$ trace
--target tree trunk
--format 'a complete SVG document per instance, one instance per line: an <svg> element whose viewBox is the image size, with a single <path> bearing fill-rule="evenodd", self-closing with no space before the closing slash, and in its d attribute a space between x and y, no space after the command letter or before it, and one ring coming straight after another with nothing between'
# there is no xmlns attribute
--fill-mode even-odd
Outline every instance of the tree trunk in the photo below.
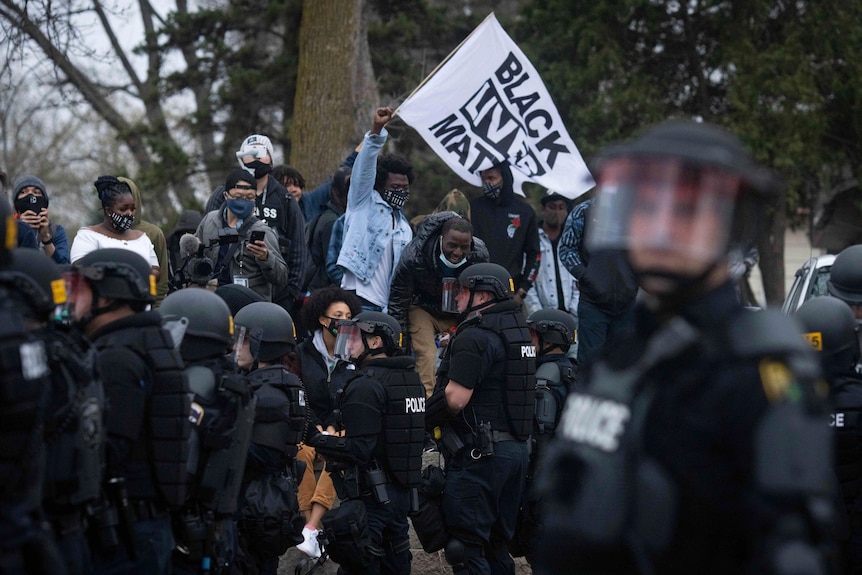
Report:
<svg viewBox="0 0 862 575"><path fill-rule="evenodd" d="M348 151L354 147L370 123L376 94L363 18L364 0L304 0L299 40L299 56L296 96L291 131L291 164L302 172L310 186L326 180L340 163Z"/></svg>
<svg viewBox="0 0 862 575"><path fill-rule="evenodd" d="M765 301L768 306L780 306L785 298L784 239L787 220L786 213L786 199L783 194L775 205L770 206L769 213L763 218L758 245L760 257L759 264L763 280Z"/></svg>

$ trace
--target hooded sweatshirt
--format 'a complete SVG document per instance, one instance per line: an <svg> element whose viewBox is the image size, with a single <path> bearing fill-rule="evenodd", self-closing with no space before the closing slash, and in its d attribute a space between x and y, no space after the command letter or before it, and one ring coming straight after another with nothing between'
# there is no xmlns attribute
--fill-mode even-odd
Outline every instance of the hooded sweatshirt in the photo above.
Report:
<svg viewBox="0 0 862 575"><path fill-rule="evenodd" d="M488 248L491 262L503 266L511 275L517 289L530 290L537 274L541 256L538 233L537 217L533 208L514 194L512 173L507 162L495 165L501 171L503 178L502 194L496 201L483 196L470 200L470 214L475 236L482 238Z"/></svg>
<svg viewBox="0 0 862 575"><path fill-rule="evenodd" d="M124 177L117 177L120 181L126 183L132 191L136 209L133 229L142 231L146 234L153 244L160 268L160 276L157 284L156 299L153 308L158 307L167 294L169 282L169 265L167 243L163 231L157 226L141 218L143 209L141 192L133 181Z"/></svg>

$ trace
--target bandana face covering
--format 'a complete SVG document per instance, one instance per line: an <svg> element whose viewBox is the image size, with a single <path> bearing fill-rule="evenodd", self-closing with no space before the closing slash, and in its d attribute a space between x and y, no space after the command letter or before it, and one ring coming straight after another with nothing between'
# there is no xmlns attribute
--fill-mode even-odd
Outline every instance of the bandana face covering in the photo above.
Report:
<svg viewBox="0 0 862 575"><path fill-rule="evenodd" d="M408 189L401 188L399 189L384 189L381 195L384 200L394 209L402 209L409 198L410 193Z"/></svg>
<svg viewBox="0 0 862 575"><path fill-rule="evenodd" d="M111 212L110 215L112 226L117 233L123 233L131 229L134 224L134 215L123 215Z"/></svg>
<svg viewBox="0 0 862 575"><path fill-rule="evenodd" d="M497 184L483 183L483 192L485 196L491 199L497 199L500 197L502 190L502 185Z"/></svg>

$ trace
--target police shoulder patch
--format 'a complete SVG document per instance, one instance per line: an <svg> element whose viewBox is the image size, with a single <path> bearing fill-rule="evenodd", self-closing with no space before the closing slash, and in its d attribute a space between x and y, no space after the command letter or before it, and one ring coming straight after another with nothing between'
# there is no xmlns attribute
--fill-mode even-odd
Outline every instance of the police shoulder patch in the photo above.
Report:
<svg viewBox="0 0 862 575"><path fill-rule="evenodd" d="M786 401L797 402L802 398L802 391L793 373L784 362L771 359L762 359L759 364L759 372L763 389L766 396L770 403Z"/></svg>

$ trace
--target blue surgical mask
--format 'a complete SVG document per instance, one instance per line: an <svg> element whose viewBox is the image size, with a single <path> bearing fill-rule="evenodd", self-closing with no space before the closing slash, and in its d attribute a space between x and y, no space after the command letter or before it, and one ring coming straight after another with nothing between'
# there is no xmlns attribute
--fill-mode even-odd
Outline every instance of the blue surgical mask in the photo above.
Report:
<svg viewBox="0 0 862 575"><path fill-rule="evenodd" d="M456 269L462 266L467 262L467 258L465 257L459 262L454 264L447 259L441 250L439 257L440 261L449 269Z"/></svg>
<svg viewBox="0 0 862 575"><path fill-rule="evenodd" d="M227 198L226 201L227 208L240 219L245 219L251 215L255 206L255 201L242 199Z"/></svg>

